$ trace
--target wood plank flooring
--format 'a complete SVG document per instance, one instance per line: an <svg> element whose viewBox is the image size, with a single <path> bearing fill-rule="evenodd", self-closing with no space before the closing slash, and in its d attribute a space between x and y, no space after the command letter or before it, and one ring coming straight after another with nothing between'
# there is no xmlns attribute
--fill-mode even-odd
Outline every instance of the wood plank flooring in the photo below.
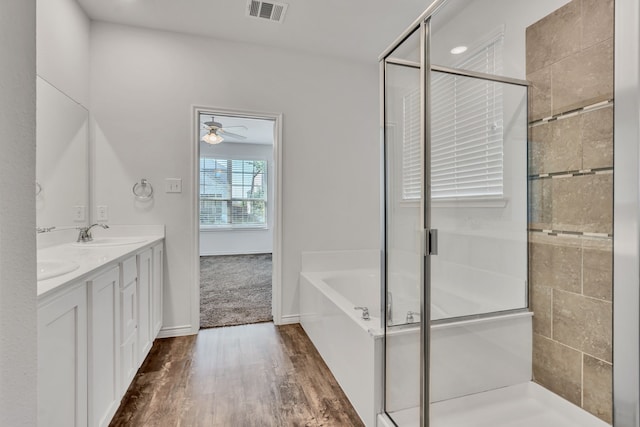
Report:
<svg viewBox="0 0 640 427"><path fill-rule="evenodd" d="M212 426L237 427L336 426L343 427L364 425L300 325L275 326L271 323L256 324L201 330L197 336L157 339L151 352L137 374L110 426L207 427Z"/></svg>

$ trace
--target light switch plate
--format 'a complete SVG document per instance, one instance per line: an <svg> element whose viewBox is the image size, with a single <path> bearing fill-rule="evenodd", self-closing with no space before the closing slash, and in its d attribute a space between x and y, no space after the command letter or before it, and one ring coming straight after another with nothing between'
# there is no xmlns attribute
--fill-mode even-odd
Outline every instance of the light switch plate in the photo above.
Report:
<svg viewBox="0 0 640 427"><path fill-rule="evenodd" d="M166 178L165 181L165 192L168 193L181 193L182 191L182 179L180 178Z"/></svg>

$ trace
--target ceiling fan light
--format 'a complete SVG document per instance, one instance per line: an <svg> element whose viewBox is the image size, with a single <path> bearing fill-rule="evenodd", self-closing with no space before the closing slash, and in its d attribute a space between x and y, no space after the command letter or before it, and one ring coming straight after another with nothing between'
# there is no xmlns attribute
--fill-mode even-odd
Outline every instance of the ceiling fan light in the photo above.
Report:
<svg viewBox="0 0 640 427"><path fill-rule="evenodd" d="M204 136L201 140L209 144L217 144L223 141L224 140L223 138L212 131Z"/></svg>

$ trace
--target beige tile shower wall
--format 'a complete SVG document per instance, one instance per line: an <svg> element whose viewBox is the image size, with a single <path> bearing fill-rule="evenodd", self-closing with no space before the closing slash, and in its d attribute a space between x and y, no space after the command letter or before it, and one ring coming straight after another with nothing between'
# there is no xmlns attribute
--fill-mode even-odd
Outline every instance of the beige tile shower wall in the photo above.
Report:
<svg viewBox="0 0 640 427"><path fill-rule="evenodd" d="M529 95L530 134L529 139L529 275L531 307L534 313L533 374L535 381L608 422L612 421L612 252L613 184L613 0L575 0L527 28L527 77L531 84Z"/></svg>

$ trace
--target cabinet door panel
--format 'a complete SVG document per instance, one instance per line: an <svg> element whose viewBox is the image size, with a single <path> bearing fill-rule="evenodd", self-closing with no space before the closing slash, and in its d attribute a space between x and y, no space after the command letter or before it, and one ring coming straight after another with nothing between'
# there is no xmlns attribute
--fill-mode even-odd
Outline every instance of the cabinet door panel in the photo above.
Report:
<svg viewBox="0 0 640 427"><path fill-rule="evenodd" d="M133 282L127 283L120 291L121 327L120 368L121 394L125 393L137 370L138 366L138 351L137 342L138 328L137 319L138 315L137 278ZM123 265L130 265L130 260L133 259L133 265L137 264L133 256L131 259L124 262Z"/></svg>
<svg viewBox="0 0 640 427"><path fill-rule="evenodd" d="M121 332L122 340L126 340L129 336L135 332L137 327L137 289L136 282L134 281L121 290Z"/></svg>
<svg viewBox="0 0 640 427"><path fill-rule="evenodd" d="M89 311L89 396L89 418L91 426L107 426L119 405L121 394L119 383L120 371L120 334L119 269L116 267L90 281L88 286L90 306Z"/></svg>
<svg viewBox="0 0 640 427"><path fill-rule="evenodd" d="M87 425L87 304L86 289L84 284L38 308L38 425L50 427L78 427Z"/></svg>

